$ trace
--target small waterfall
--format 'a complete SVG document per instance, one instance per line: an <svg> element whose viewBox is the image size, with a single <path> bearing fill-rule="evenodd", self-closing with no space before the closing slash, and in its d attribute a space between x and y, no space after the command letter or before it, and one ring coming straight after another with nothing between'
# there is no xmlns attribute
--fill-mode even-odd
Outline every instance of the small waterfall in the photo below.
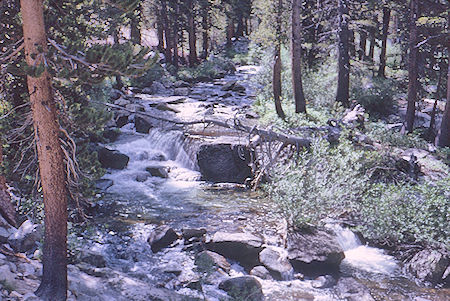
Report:
<svg viewBox="0 0 450 301"><path fill-rule="evenodd" d="M387 274L393 274L398 268L397 263L393 257L388 255L381 249L371 247L364 245L362 245L360 239L352 231L337 224L329 224L326 226L335 232L338 243L339 243L344 251L345 257L342 264L361 270L372 273Z"/></svg>

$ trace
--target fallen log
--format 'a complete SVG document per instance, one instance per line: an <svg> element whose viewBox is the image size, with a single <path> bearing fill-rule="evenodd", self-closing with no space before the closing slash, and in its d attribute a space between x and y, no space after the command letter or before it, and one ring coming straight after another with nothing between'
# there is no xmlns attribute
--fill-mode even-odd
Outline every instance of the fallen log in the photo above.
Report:
<svg viewBox="0 0 450 301"><path fill-rule="evenodd" d="M233 119L232 122L206 118L198 120L186 121L176 120L154 115L146 112L142 112L131 110L121 106L107 103L95 102L94 103L102 104L115 109L127 111L134 114L178 125L186 126L200 124L210 124L251 134L257 135L265 141L278 141L284 144L293 145L299 148L309 148L311 144L311 140L309 139L277 132L267 129L262 129L255 126L252 127L242 124L239 119Z"/></svg>

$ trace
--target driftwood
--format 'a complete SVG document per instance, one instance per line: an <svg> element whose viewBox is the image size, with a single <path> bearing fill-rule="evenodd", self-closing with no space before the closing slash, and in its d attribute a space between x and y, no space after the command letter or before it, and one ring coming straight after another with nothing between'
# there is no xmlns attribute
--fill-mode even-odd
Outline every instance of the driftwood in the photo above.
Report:
<svg viewBox="0 0 450 301"><path fill-rule="evenodd" d="M205 118L200 120L186 121L176 120L153 115L146 112L139 112L134 110L130 110L117 105L106 103L95 102L112 108L129 112L138 115L151 118L162 121L178 125L182 125L186 126L198 124L211 124L222 127L239 131L245 132L249 134L257 135L265 141L277 141L286 144L298 147L309 148L311 144L311 140L309 139L277 132L267 129L262 129L255 126L252 127L242 124L239 119L233 119L233 122Z"/></svg>

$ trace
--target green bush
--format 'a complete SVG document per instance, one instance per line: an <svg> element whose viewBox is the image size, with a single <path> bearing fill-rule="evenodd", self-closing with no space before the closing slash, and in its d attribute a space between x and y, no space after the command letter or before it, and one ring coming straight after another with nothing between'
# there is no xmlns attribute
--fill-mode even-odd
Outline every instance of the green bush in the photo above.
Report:
<svg viewBox="0 0 450 301"><path fill-rule="evenodd" d="M448 221L450 217L450 176L434 184L426 183L418 185L414 185L403 183L399 185L389 184L378 184L373 186L368 192L364 198L360 213L363 221L362 231L367 238L388 244L397 243L419 243L430 244L441 243L448 246L450 245L450 229L448 226Z"/></svg>
<svg viewBox="0 0 450 301"><path fill-rule="evenodd" d="M141 88L149 87L155 81L160 79L165 75L165 71L163 67L158 63L155 63L146 72L143 76L135 78L131 78L130 82L131 86Z"/></svg>
<svg viewBox="0 0 450 301"><path fill-rule="evenodd" d="M349 142L344 141L336 147L330 147L326 141L318 140L313 143L310 151L299 154L298 160L285 171L286 167L278 166L272 183L265 187L269 192L271 196L279 205L282 212L291 224L301 228L318 225L322 223L325 218L330 217L336 218L343 213L357 210L362 196L367 188L368 177L365 172L370 164L375 158L377 154L368 154L375 157L370 159L365 152L353 149Z"/></svg>
<svg viewBox="0 0 450 301"><path fill-rule="evenodd" d="M221 78L228 74L234 73L236 70L235 66L232 60L224 57L218 56L211 56L208 60L204 61L197 66L193 68L186 67L179 70L177 74L177 77L182 80L190 82L203 81L209 81L214 79Z"/></svg>
<svg viewBox="0 0 450 301"><path fill-rule="evenodd" d="M396 82L389 79L377 78L373 78L369 81L360 79L353 85L352 94L352 98L354 99L365 108L368 113L373 117L387 116L393 112L394 104L394 97L397 93Z"/></svg>
<svg viewBox="0 0 450 301"><path fill-rule="evenodd" d="M393 147L408 148L417 148L426 149L427 145L426 141L420 137L420 133L416 131L412 133L406 134L402 134L398 131L391 129L387 128L383 122L370 122L366 124L367 134L370 138L383 144L388 145Z"/></svg>

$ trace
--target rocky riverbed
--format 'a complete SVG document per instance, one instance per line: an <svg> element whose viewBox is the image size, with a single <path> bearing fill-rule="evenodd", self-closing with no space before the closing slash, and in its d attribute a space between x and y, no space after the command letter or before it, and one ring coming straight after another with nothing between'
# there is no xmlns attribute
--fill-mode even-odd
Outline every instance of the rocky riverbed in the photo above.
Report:
<svg viewBox="0 0 450 301"><path fill-rule="evenodd" d="M94 209L95 215L89 226L75 230L69 240L72 261L69 267L69 300L356 300L396 300L435 301L448 300L450 291L418 285L409 280L401 264L382 250L364 246L351 231L331 223L329 228L308 232L291 232L268 199L258 193L245 190L245 182L249 175L247 137L237 132L203 124L182 128L173 123L153 119L134 113L141 112L173 120L188 121L205 117L232 122L234 115L251 126L258 117L251 109L255 91L249 80L259 69L254 66L243 66L234 74L213 82L193 84L182 82L171 84L154 83L151 87L125 95L117 92L115 104L124 110L116 110L108 135L112 143L97 148L102 164L110 169L97 184L101 192ZM42 228L27 221L17 230L0 219L0 300L38 300L32 292L37 288L42 271L38 248L42 235ZM448 255L438 253L420 255L405 268L423 280L437 281L433 277L443 278L449 269Z"/></svg>

